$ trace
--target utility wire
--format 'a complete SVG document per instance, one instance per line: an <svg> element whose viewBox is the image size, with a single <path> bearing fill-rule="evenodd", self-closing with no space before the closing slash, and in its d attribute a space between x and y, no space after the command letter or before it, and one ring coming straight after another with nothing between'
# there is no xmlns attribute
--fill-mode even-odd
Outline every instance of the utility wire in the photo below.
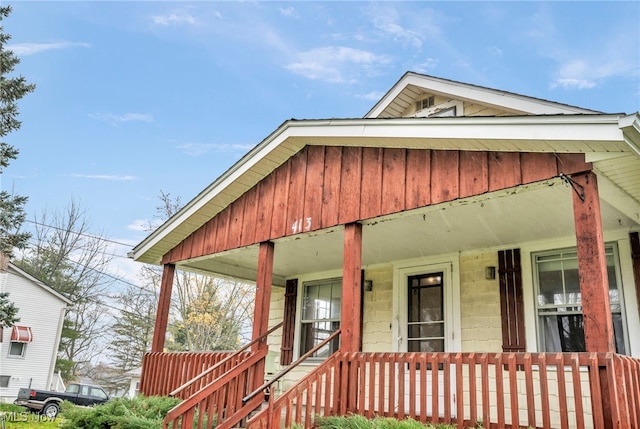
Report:
<svg viewBox="0 0 640 429"><path fill-rule="evenodd" d="M148 294L152 294L153 293L141 287L122 278L116 276L96 269L85 264L82 264L66 257L64 259L65 261L84 268L89 269L99 274L112 279L120 282L124 284L135 288ZM41 249L37 244L30 241L30 244L35 247Z"/></svg>
<svg viewBox="0 0 640 429"><path fill-rule="evenodd" d="M118 245L129 247L134 247L128 243L124 243L109 239L102 237L84 233L80 233L72 231L69 231L77 235L84 236L91 238L96 239ZM46 224L39 222L26 219L24 221L38 226L41 226L67 232L67 229L51 225Z"/></svg>

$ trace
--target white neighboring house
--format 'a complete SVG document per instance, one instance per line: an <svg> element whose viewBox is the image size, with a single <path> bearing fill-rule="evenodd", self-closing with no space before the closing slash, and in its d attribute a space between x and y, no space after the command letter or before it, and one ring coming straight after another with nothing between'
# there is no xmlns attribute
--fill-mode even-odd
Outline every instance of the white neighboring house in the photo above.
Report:
<svg viewBox="0 0 640 429"><path fill-rule="evenodd" d="M66 310L73 302L11 263L0 265L0 291L9 293L9 300L16 304L20 321L13 327L0 330L0 402L12 402L16 399L19 388L53 389L57 385L54 370Z"/></svg>

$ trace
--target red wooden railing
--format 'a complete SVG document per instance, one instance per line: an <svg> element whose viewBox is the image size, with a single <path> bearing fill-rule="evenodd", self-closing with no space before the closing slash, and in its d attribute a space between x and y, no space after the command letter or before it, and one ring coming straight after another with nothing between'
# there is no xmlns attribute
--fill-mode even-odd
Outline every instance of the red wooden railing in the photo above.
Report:
<svg viewBox="0 0 640 429"><path fill-rule="evenodd" d="M146 396L167 396L173 391L201 374L237 352L209 352L195 353L191 352L169 353L155 353L146 353L143 358L140 386L140 393ZM215 373L210 373L208 377L201 378L201 385L195 386L197 390L230 369L231 361L228 365L220 366ZM187 396L176 395L184 400Z"/></svg>
<svg viewBox="0 0 640 429"><path fill-rule="evenodd" d="M264 429L288 427L295 423L311 429L317 416L356 414L367 416L391 416L401 419L409 417L424 422L453 424L460 428L482 426L488 428L540 427L545 428L640 428L640 360L608 353L537 354L523 353L488 354L466 353L345 353L337 352L277 399L270 397L270 405L247 422L248 429Z"/></svg>
<svg viewBox="0 0 640 429"><path fill-rule="evenodd" d="M270 329L266 333L250 342L237 351L221 360L213 366L208 368L170 392L170 396L177 396L185 400L168 412L163 422L163 428L191 428L195 425L198 429L214 427L218 429L230 428L244 418L253 411L263 402L263 398L256 395L251 401L242 401L246 396L255 390L256 386L263 381L264 373L264 361L268 351L266 344L266 337L283 326L282 322ZM263 343L258 349L248 353L248 350L259 343Z"/></svg>
<svg viewBox="0 0 640 429"><path fill-rule="evenodd" d="M247 402L243 403L243 398L254 389L258 365L266 357L267 349L263 348L248 357L237 366L202 388L168 412L163 422L163 429L171 428L175 429L182 428L207 428L226 429L232 427L260 405L264 399L258 396Z"/></svg>

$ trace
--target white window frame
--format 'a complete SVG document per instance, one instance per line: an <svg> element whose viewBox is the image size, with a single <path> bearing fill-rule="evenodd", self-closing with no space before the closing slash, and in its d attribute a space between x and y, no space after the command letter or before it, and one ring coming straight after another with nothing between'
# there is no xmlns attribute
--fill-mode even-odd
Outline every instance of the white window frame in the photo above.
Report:
<svg viewBox="0 0 640 429"><path fill-rule="evenodd" d="M623 316L626 320L626 335L627 355L634 357L640 357L640 342L627 340L631 338L640 338L640 313L637 305L633 304L637 301L631 256L631 248L628 230L617 230L604 232L604 243L617 244L620 278L623 301L622 306ZM520 246L521 255L525 323L525 331L527 351L533 353L541 351L538 344L538 318L536 306L537 294L534 278L534 268L532 254L551 250L568 248L577 246L575 237L565 237L563 238L524 243Z"/></svg>
<svg viewBox="0 0 640 429"><path fill-rule="evenodd" d="M451 100L441 103L433 104L435 105L418 111L412 116L417 117L436 117L443 116L441 117L452 116L464 116L464 106L462 101L458 100ZM452 111L456 114L452 115L448 114L449 111Z"/></svg>
<svg viewBox="0 0 640 429"><path fill-rule="evenodd" d="M26 353L27 343L15 341L11 341L9 344L8 357L11 358L22 358L24 357ZM16 354L12 353L12 349L14 344L21 344L22 346L21 350L21 354Z"/></svg>
<svg viewBox="0 0 640 429"><path fill-rule="evenodd" d="M296 324L295 328L293 349L294 360L299 358L301 355L301 343L302 321L302 316L304 293L304 284L307 283L338 278L343 276L342 270L334 270L325 272L302 275L297 278L298 282L298 287L296 299ZM325 359L320 358L310 358L301 364L309 364L316 365Z"/></svg>
<svg viewBox="0 0 640 429"><path fill-rule="evenodd" d="M532 262L535 287L534 304L535 302L537 329L537 345L540 350L545 351L544 342L544 326L540 323L545 314L551 316L554 314L552 308L564 308L581 307L580 311L574 310L570 313L583 315L582 303L559 305L540 305L538 301L539 287L539 281L538 277L539 273L536 260L540 256L559 255L563 253L576 253L578 249L574 246L569 248L551 249L544 251L532 253ZM624 345L625 354L629 352L629 344L627 331L623 289L620 272L619 254L615 243L606 243L607 253L610 253L613 259L618 295L618 300L614 303L620 307L619 313L622 321L622 341ZM548 312L544 312L545 309L552 310ZM558 314L562 314L561 310Z"/></svg>
<svg viewBox="0 0 640 429"><path fill-rule="evenodd" d="M0 375L0 388L9 388L10 386L10 382L12 377L9 375ZM6 380L6 383L3 382Z"/></svg>
<svg viewBox="0 0 640 429"><path fill-rule="evenodd" d="M459 256L457 253L452 255L444 255L434 258L423 258L395 263L393 269L394 274L392 328L392 352L406 352L408 345L408 325L407 321L408 291L408 277L415 275L442 272L444 286L443 290L444 328L445 332L444 347L445 352L456 352L461 351L460 291L460 279Z"/></svg>

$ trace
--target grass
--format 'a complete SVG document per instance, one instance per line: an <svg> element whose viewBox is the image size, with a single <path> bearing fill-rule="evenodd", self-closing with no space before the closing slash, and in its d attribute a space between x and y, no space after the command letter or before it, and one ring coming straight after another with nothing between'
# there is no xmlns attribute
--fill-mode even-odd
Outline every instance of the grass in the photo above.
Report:
<svg viewBox="0 0 640 429"><path fill-rule="evenodd" d="M0 406L0 421L4 420L4 422L6 429L58 429L59 425L62 420L61 418L52 421L44 416L36 414L30 413L26 408L12 404L5 404L3 402Z"/></svg>
<svg viewBox="0 0 640 429"><path fill-rule="evenodd" d="M399 420L393 418L377 417L373 419L368 419L359 415L353 415L345 417L318 417L316 421L318 429L450 429L454 426L438 424L440 425L425 424L411 419Z"/></svg>

